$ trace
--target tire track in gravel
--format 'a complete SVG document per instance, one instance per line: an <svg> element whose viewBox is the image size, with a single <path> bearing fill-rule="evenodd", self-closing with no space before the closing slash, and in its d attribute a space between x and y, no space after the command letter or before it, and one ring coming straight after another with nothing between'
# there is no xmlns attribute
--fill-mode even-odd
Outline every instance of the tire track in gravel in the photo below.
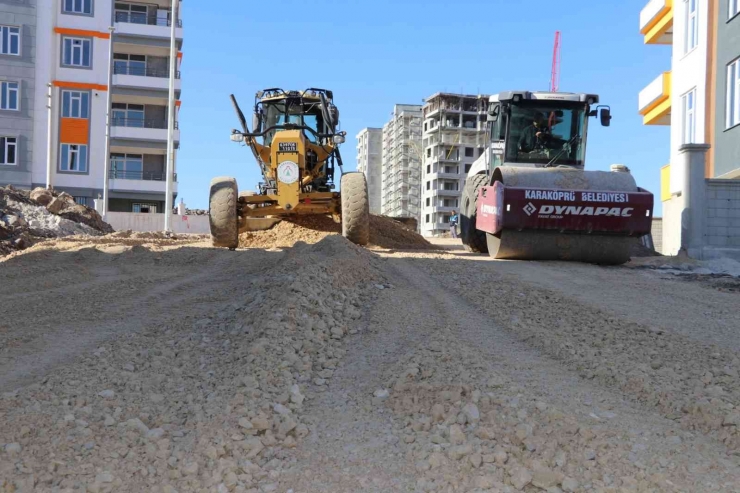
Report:
<svg viewBox="0 0 740 493"><path fill-rule="evenodd" d="M525 396L559 406L585 424L593 425L592 413L608 409L610 420L598 424L614 434L625 458L636 444L648 457L671 456L671 467L682 468L689 472L674 475L677 483L713 485L705 491L732 491L728 486L740 480L740 471L728 461L723 448L701 436L686 434L675 423L652 412L625 402L621 395L585 381L499 327L481 310L458 295L454 289L443 288L424 263L413 258L390 258L385 263L385 274L395 288L383 290L375 306L365 308L369 319L360 336L349 339L344 362L335 372L327 389L308 405L304 418L313 432L298 449L297 462L281 476L281 488L291 488L302 493L323 492L430 491L421 471L415 470L413 446L404 444L404 422L373 396L373 392L389 383L389 373L398 363L426 350L438 338L458 340L461 353L459 364L461 375L472 374L476 377L462 377L460 384L484 387L490 375L498 375L507 384L499 392ZM473 361L485 361L483 375L465 366ZM678 447L672 439L679 432L685 442ZM450 483L459 484L466 480L459 476Z"/></svg>
<svg viewBox="0 0 740 493"><path fill-rule="evenodd" d="M586 379L608 387L680 424L686 430L701 433L725 445L728 453L740 458L740 389L737 373L740 368L740 355L730 347L697 343L697 337L683 333L692 330L692 321L681 321L681 311L661 310L664 300L671 297L675 288L669 284L664 291L660 289L666 282L660 278L647 279L643 272L623 270L616 273L614 282L599 267L578 265L572 268L583 276L601 278L602 287L592 290L596 293L605 291L614 283L622 283L615 290L615 297L623 302L632 295L630 288L632 277L651 286L638 310L644 314L652 309L653 319L650 325L637 324L632 315L617 309L611 310L606 299L596 306L583 300L584 296L574 296L575 287L539 281L532 271L541 266L546 280L551 269L563 270L571 264L494 262L478 257L466 260L450 255L417 255L416 259L443 287L460 292L462 297L505 329L514 337L541 352ZM693 332L713 331L713 326L695 322ZM702 288L707 298L724 299L725 294ZM662 328L675 323L683 326L680 331ZM517 266L521 266L522 274L518 273Z"/></svg>
<svg viewBox="0 0 740 493"><path fill-rule="evenodd" d="M556 405L585 422L590 421L590 415L608 409L613 417L602 425L614 431L621 441L621 445L627 453L634 445L635 437L648 443L647 448L652 457L671 456L681 470L690 471L691 476L684 479L695 487L704 484L714 484L717 491L734 491L734 485L740 484L740 469L729 458L725 446L704 436L687 433L677 424L651 409L626 401L621 393L585 380L501 327L475 304L458 295L456 289L439 281L425 262L411 258L390 259L387 264L394 274L392 278L400 286L389 296L383 296L386 304L376 307L376 312L384 313L387 321L401 318L417 349L426 345L430 334L447 334L488 363L488 372L501 376L507 381L510 390ZM678 447L668 438L677 435L684 436L684 444ZM470 382L463 383L485 386L484 381ZM463 349L460 365L464 367L466 363ZM409 344L408 353L414 352L414 346Z"/></svg>

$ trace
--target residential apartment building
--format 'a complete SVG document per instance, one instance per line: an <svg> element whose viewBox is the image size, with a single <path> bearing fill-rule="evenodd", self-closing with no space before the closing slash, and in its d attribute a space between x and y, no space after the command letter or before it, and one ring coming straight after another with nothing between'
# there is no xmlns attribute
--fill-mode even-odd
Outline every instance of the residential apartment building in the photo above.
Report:
<svg viewBox="0 0 740 493"><path fill-rule="evenodd" d="M369 200L369 205L371 214L381 214L382 192L382 160L383 132L381 128L365 128L356 135L357 141L357 171L364 173L367 181Z"/></svg>
<svg viewBox="0 0 740 493"><path fill-rule="evenodd" d="M34 96L36 88L36 11L36 0L29 0L25 2L0 2L0 184L30 185L34 143L33 119L36 103Z"/></svg>
<svg viewBox="0 0 740 493"><path fill-rule="evenodd" d="M9 75L3 83L3 91L8 91L9 102L18 101L17 108L2 111L4 117L11 110L16 120L27 122L29 129L20 128L14 133L4 129L6 139L15 138L18 145L16 163L0 165L0 182L27 188L46 185L48 164L51 164L51 184L56 189L66 191L79 202L92 206L94 199L102 198L105 168L109 166L109 212L163 212L165 201L170 29L172 0L151 0L145 4L107 0L35 0L34 18L18 18L7 26L22 30L31 59L21 56L21 63L31 64L33 76ZM179 107L182 28L178 18L176 31L178 50L176 92ZM106 120L109 90L111 104L110 153L106 151ZM175 147L179 148L179 129L175 128ZM109 87L109 66L112 70L112 83ZM51 101L48 95L51 84Z"/></svg>
<svg viewBox="0 0 740 493"><path fill-rule="evenodd" d="M421 105L398 104L394 106L390 121L383 126L382 133L382 184L381 213L392 217L419 218L420 211L421 143Z"/></svg>
<svg viewBox="0 0 740 493"><path fill-rule="evenodd" d="M422 217L420 221L420 231L425 236L439 236L449 231L449 219L453 210L459 211L461 197L466 175L472 164L484 151L486 144L486 112L489 95L472 95L436 93L425 100L423 108L423 147L424 157L422 175Z"/></svg>
<svg viewBox="0 0 740 493"><path fill-rule="evenodd" d="M704 163L704 179L709 187L726 187L732 185L728 180L740 178L740 15L739 0L650 0L640 13L640 26L645 44L671 45L672 57L665 62L670 68L656 77L639 95L639 110L645 125L670 125L669 163L661 169L661 198L664 210L663 231L664 253L674 254L682 247L681 216L686 207L684 200L688 190L700 183L689 183L689 162L701 158ZM707 217L707 221L715 228L704 233L708 240L726 245L735 241L740 242L740 233L735 238L730 228L735 228L728 221ZM723 190L721 196L734 201L732 192ZM708 199L713 198L714 191L708 191Z"/></svg>

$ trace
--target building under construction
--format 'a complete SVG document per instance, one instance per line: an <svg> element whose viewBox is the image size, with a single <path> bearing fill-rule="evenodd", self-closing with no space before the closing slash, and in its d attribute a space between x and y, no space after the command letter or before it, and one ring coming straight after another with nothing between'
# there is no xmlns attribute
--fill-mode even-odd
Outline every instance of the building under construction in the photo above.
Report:
<svg viewBox="0 0 740 493"><path fill-rule="evenodd" d="M357 171L364 173L367 181L369 204L371 214L381 214L382 180L382 129L378 128L365 128L357 134Z"/></svg>
<svg viewBox="0 0 740 493"><path fill-rule="evenodd" d="M424 157L422 173L423 190L422 195L422 216L420 220L420 231L425 236L439 236L449 231L449 219L453 209L459 212L460 202L466 174L475 160L483 153L486 143L486 112L489 95L469 95L445 93L437 93L426 99L423 109L423 147Z"/></svg>
<svg viewBox="0 0 740 493"><path fill-rule="evenodd" d="M420 211L421 165L421 133L421 105L405 105L399 104L394 106L391 120L383 126L382 177L382 193L381 210L382 214L394 217L419 218Z"/></svg>

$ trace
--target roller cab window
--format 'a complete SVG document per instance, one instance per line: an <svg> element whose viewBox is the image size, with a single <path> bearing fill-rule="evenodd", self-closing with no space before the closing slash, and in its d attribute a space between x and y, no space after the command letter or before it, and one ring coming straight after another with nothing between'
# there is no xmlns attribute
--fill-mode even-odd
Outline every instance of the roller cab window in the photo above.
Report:
<svg viewBox="0 0 740 493"><path fill-rule="evenodd" d="M547 165L556 157L558 165L570 165L583 166L585 157L585 143L586 113L583 107L568 108L549 106L541 102L531 103L512 104L508 115L509 131L506 149L506 161Z"/></svg>

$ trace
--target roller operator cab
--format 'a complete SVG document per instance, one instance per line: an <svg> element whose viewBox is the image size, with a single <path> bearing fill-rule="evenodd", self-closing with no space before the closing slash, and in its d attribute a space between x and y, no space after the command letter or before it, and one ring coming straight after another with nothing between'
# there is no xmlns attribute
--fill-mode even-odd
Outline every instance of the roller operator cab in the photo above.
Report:
<svg viewBox="0 0 740 493"><path fill-rule="evenodd" d="M610 107L599 105L598 95L586 94L507 91L490 97L488 112L489 148L472 166L466 178L461 207L461 238L468 251L487 252L496 259L571 260L618 265L629 260L631 250L640 237L650 234L653 208L653 195L638 187L627 167L614 165L611 171L585 171L588 126L592 118L598 118L602 126L609 126L611 119Z"/></svg>
<svg viewBox="0 0 740 493"><path fill-rule="evenodd" d="M249 146L263 177L256 191L238 192L236 180L230 177L217 177L211 182L210 197L210 220L213 245L234 249L238 244L239 232L268 229L284 218L301 215L330 215L342 223L343 236L358 244L366 244L369 239L369 210L365 177L362 173L343 173L339 147L345 140L346 132L339 130L339 111L334 102L332 90L310 88L303 91L287 91L277 88L261 90L256 94L251 133L235 97L230 96L243 130L232 130L231 140ZM338 167L341 173L341 192L336 190L335 173Z"/></svg>

